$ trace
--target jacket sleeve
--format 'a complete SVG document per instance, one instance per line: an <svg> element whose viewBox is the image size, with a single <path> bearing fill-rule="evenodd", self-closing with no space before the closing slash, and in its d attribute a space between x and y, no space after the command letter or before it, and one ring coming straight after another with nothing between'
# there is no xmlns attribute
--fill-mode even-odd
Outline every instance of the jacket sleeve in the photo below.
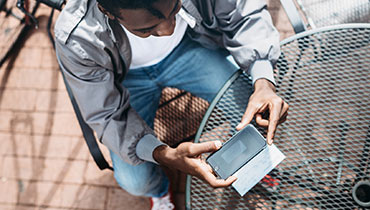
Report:
<svg viewBox="0 0 370 210"><path fill-rule="evenodd" d="M64 44L56 41L56 52L59 64L73 93L84 119L87 123L96 133L102 143L128 163L135 165L143 162L136 154L136 146L139 140L144 136L148 134L155 135L152 130L130 105L129 100L129 92L119 84L115 83L113 71L100 66L93 61L86 58L74 48L77 43L69 43L70 47Z"/></svg>
<svg viewBox="0 0 370 210"><path fill-rule="evenodd" d="M279 33L273 25L271 17L267 10L267 6L265 0L215 0L214 11L219 27L223 34L222 39L224 46L231 54L239 66L248 72L252 77L254 82L260 78L266 78L274 83L273 74L273 66L279 57L280 53L279 38Z"/></svg>

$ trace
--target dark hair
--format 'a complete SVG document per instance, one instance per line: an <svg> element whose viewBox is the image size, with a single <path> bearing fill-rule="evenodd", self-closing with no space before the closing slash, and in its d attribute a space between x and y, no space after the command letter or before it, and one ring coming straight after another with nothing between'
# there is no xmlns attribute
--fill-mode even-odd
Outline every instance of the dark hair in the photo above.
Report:
<svg viewBox="0 0 370 210"><path fill-rule="evenodd" d="M155 16L159 18L163 18L165 17L159 10L155 9L152 5L153 3L159 1L157 0L97 0L98 3L106 10L113 15L117 17L119 17L119 9L146 9L150 12Z"/></svg>

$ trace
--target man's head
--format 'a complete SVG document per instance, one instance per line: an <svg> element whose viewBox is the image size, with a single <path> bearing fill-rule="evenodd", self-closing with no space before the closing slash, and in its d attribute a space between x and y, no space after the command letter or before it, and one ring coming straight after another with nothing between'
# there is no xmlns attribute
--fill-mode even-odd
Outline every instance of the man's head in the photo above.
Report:
<svg viewBox="0 0 370 210"><path fill-rule="evenodd" d="M175 16L181 8L181 0L97 0L99 4L98 5L100 10L110 18L115 19L121 23L128 30L132 33L140 37L147 37L151 35L156 36L167 36L172 34L174 30L176 21L175 20Z"/></svg>

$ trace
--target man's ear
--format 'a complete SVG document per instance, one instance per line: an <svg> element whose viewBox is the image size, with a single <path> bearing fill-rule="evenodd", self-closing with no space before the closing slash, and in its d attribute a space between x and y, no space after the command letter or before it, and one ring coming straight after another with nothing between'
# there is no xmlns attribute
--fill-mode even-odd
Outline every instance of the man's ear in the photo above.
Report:
<svg viewBox="0 0 370 210"><path fill-rule="evenodd" d="M103 13L108 16L108 18L112 19L113 21L115 19L114 15L113 15L104 8L98 3L97 5L98 5L99 10Z"/></svg>

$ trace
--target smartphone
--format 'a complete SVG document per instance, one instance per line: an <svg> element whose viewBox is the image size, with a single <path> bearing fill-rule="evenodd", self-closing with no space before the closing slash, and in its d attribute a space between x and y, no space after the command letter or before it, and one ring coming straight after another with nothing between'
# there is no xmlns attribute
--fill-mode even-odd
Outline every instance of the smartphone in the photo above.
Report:
<svg viewBox="0 0 370 210"><path fill-rule="evenodd" d="M235 134L218 150L213 153L207 157L206 161L212 168L217 175L222 179L226 179L233 174L244 165L249 162L249 161L266 147L266 140L253 125L250 124Z"/></svg>

